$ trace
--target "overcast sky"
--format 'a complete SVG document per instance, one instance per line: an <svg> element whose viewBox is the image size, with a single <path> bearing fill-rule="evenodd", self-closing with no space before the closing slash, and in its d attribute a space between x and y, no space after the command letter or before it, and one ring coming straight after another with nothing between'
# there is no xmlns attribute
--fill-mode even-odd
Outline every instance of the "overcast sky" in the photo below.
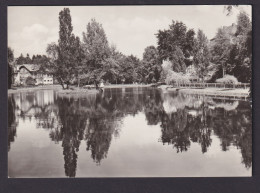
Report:
<svg viewBox="0 0 260 193"><path fill-rule="evenodd" d="M182 21L189 28L193 28L196 32L198 28L202 29L209 39L213 38L216 32L218 27L231 25L236 22L239 10L234 8L233 15L227 16L223 11L225 6L213 6L73 6L69 7L71 12L73 29L73 33L82 39L82 32L86 30L86 26L91 18L95 18L98 22L102 24L110 44L115 44L118 50L127 55L133 54L141 59L145 47L152 45L157 46L156 34L159 29L167 29L173 20ZM32 58L32 54L46 54L46 48L48 43L54 42L58 42L58 35L59 27L58 14L65 7L61 6L13 6L8 8L8 44L14 51L15 57L18 57L21 53L25 56L28 52ZM239 6L239 9L243 9L251 16L251 6Z"/></svg>

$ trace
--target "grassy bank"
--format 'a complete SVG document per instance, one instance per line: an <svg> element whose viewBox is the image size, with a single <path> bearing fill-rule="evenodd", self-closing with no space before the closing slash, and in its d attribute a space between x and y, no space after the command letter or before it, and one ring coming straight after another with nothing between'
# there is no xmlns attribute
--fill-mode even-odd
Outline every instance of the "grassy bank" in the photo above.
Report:
<svg viewBox="0 0 260 193"><path fill-rule="evenodd" d="M25 92L39 90L53 89L54 90L62 90L62 87L59 85L42 85L42 86L26 87L17 87L9 89L8 90L8 94L16 93L19 92Z"/></svg>
<svg viewBox="0 0 260 193"><path fill-rule="evenodd" d="M79 87L80 88L76 87L72 87L69 89L64 89L66 90L61 89L56 92L60 95L80 95L91 94L95 94L100 92L99 90L93 89L86 89Z"/></svg>
<svg viewBox="0 0 260 193"><path fill-rule="evenodd" d="M33 91L37 90L41 90L52 89L56 91L60 94L71 94L88 93L95 93L100 92L94 88L90 89L82 88L83 87L78 88L77 86L70 86L70 89L67 89L63 90L61 86L62 85L41 85L43 86L25 87L19 87L8 89L8 94L12 94L12 93ZM105 85L104 88L125 88L144 87L149 87L151 86L150 84L144 85L146 84L115 84L117 85L112 84L110 85Z"/></svg>
<svg viewBox="0 0 260 193"><path fill-rule="evenodd" d="M94 89L87 89L79 88L75 86L70 86L70 89L62 89L62 86L60 85L43 85L43 86L25 87L20 87L8 89L8 94L16 93L21 92L27 92L41 90L50 90L48 89L54 90L59 94L78 94L83 93L81 94L91 93L95 93L99 92L98 90Z"/></svg>
<svg viewBox="0 0 260 193"><path fill-rule="evenodd" d="M109 85L105 85L104 88L127 88L142 87L149 87L152 85L150 84L113 84Z"/></svg>

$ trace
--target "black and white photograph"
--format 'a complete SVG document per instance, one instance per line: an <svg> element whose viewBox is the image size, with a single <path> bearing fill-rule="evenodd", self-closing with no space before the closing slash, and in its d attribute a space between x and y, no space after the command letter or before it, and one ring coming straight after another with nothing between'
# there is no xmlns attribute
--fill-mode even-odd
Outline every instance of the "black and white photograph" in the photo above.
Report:
<svg viewBox="0 0 260 193"><path fill-rule="evenodd" d="M165 5L89 6L7 6L7 42L8 74L8 154L8 178L76 178L189 177L252 177L252 171L252 52L252 5Z"/></svg>

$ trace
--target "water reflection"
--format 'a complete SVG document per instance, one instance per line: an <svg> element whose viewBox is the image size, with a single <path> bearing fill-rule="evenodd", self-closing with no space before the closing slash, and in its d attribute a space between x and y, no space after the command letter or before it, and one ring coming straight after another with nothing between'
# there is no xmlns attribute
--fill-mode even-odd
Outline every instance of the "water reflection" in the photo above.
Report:
<svg viewBox="0 0 260 193"><path fill-rule="evenodd" d="M171 144L176 148L177 152L187 151L191 141L201 144L201 152L205 153L210 146L212 141L211 136L212 131L218 136L221 141L221 147L223 151L227 151L229 146L233 145L241 150L242 157L242 161L248 169L250 168L252 163L252 142L251 119L251 110L250 103L243 101L229 101L217 100L210 98L199 96L191 96L179 95L171 97L165 96L165 104L172 106L169 108L175 109L172 111L164 112L161 119L162 135L161 142Z"/></svg>
<svg viewBox="0 0 260 193"><path fill-rule="evenodd" d="M160 90L147 88L128 88L124 89L106 89L103 93L80 96L59 95L52 90L42 90L34 92L20 93L10 95L8 99L8 108L9 112L8 121L8 148L15 141L16 133L16 129L19 124L19 119L24 120L30 120L35 117L36 123L36 128L48 130L50 139L57 144L61 143L63 152L65 175L69 177L76 177L78 155L81 144L85 144L87 152L91 152L91 158L99 166L103 159L107 158L113 138L120 138L121 127L123 119L127 116L135 116L139 113L144 113L146 119L147 125L160 125L161 131L161 136L158 136L159 143L166 144L173 147L177 153L188 152L192 143L196 143L200 145L202 154L207 152L212 143L212 136L215 135L220 139L222 151L228 151L231 146L240 149L242 157L242 162L246 168L251 168L252 160L252 142L251 119L251 110L250 103L243 101L220 100L208 97L191 95L186 95L175 93L169 93L163 94Z"/></svg>
<svg viewBox="0 0 260 193"><path fill-rule="evenodd" d="M16 106L15 105L15 101L13 97L9 97L11 98L8 98L8 151L10 150L10 146L11 142L14 142L16 135L16 127L18 123L17 120L15 113L16 112L15 110Z"/></svg>

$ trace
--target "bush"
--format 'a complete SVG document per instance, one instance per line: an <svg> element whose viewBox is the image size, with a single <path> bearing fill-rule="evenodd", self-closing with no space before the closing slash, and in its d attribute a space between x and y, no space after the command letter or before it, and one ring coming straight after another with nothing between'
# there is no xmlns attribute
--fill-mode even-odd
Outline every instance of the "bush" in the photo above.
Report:
<svg viewBox="0 0 260 193"><path fill-rule="evenodd" d="M25 85L30 85L31 86L36 84L36 82L32 77L28 76L25 82L27 84Z"/></svg>
<svg viewBox="0 0 260 193"><path fill-rule="evenodd" d="M169 84L167 85L176 83L179 84L188 83L190 82L189 78L185 75L181 73L177 73L173 71L170 71L167 75L165 80L166 84Z"/></svg>
<svg viewBox="0 0 260 193"><path fill-rule="evenodd" d="M172 62L168 61L164 61L162 65L162 70L160 76L161 74L160 81L163 82L164 82L168 85L178 83L176 84L190 83L189 77L186 75L180 72L181 73L178 73L172 70Z"/></svg>
<svg viewBox="0 0 260 193"><path fill-rule="evenodd" d="M224 77L216 80L217 83L232 84L237 84L238 82L237 78L231 75L225 75Z"/></svg>
<svg viewBox="0 0 260 193"><path fill-rule="evenodd" d="M166 78L168 74L172 72L172 65L170 61L166 60L167 61L163 61L162 68L162 70L160 74L160 81L162 82L166 82Z"/></svg>

